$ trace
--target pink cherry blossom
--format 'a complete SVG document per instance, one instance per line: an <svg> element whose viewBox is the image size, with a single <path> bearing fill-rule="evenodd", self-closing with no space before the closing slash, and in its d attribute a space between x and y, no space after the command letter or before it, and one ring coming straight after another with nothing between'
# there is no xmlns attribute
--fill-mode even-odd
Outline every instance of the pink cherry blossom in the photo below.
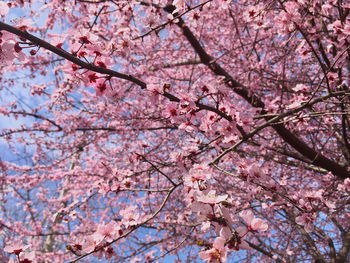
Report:
<svg viewBox="0 0 350 263"><path fill-rule="evenodd" d="M207 262L216 263L224 262L226 261L226 257L227 249L225 246L225 244L226 240L225 240L224 236L220 235L220 236L216 238L213 244L213 247L209 249L203 250L199 253L199 257L203 260Z"/></svg>
<svg viewBox="0 0 350 263"><path fill-rule="evenodd" d="M188 262L302 262L312 259L334 262L346 262L350 246L343 235L350 229L349 206L350 202L349 53L350 34L349 1L327 0L287 0L283 1L253 0L230 1L226 0L193 1L185 0L72 1L52 0L41 1L3 0L0 4L0 234L4 249L0 253L0 262L113 262L179 261Z"/></svg>
<svg viewBox="0 0 350 263"><path fill-rule="evenodd" d="M35 253L33 250L32 252L26 253L26 252L20 255L20 263L35 263L36 257L35 258Z"/></svg>
<svg viewBox="0 0 350 263"><path fill-rule="evenodd" d="M137 211L135 206L130 206L120 211L120 214L123 218L122 223L127 227L135 225L139 222L141 215L135 212Z"/></svg>
<svg viewBox="0 0 350 263"><path fill-rule="evenodd" d="M24 251L30 247L29 245L22 245L24 244L20 241L18 241L10 245L5 246L4 251L9 253L14 254L18 256L19 255Z"/></svg>
<svg viewBox="0 0 350 263"><path fill-rule="evenodd" d="M254 216L253 212L249 210L245 210L240 213L240 215L244 220L247 225L248 225L248 229L251 231L265 231L268 229L268 225L264 220L254 217Z"/></svg>
<svg viewBox="0 0 350 263"><path fill-rule="evenodd" d="M98 244L102 241L110 242L119 235L120 226L114 221L112 221L104 225L98 225L98 227L96 231L93 235L93 237L96 242L96 244Z"/></svg>
<svg viewBox="0 0 350 263"><path fill-rule="evenodd" d="M5 16L8 12L9 11L9 7L7 3L5 2L0 2L0 14L1 16Z"/></svg>
<svg viewBox="0 0 350 263"><path fill-rule="evenodd" d="M214 190L210 190L207 194L199 196L197 196L197 201L203 203L213 205L220 203L226 200L228 196L229 195L226 195L216 196L216 191Z"/></svg>
<svg viewBox="0 0 350 263"><path fill-rule="evenodd" d="M307 233L311 233L314 229L314 225L313 223L316 218L316 215L312 213L304 213L300 216L296 217L295 222L300 225L304 226L304 228Z"/></svg>

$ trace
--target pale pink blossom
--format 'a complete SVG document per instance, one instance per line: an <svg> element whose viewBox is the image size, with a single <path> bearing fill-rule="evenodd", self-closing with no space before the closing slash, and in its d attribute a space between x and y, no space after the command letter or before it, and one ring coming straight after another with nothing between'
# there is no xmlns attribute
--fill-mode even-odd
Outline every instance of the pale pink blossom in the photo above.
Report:
<svg viewBox="0 0 350 263"><path fill-rule="evenodd" d="M296 92L306 92L308 91L308 87L304 84L298 84L293 88L292 89Z"/></svg>
<svg viewBox="0 0 350 263"><path fill-rule="evenodd" d="M292 20L293 18L293 22L295 22L299 23L301 19L300 12L298 10L300 6L299 5L299 4L294 1L287 1L289 2L285 3L285 8L288 13L291 17Z"/></svg>
<svg viewBox="0 0 350 263"><path fill-rule="evenodd" d="M137 213L137 207L133 206L128 206L128 207L120 211L120 215L123 217L122 222L126 227L133 226L131 225L135 225L139 222L141 214Z"/></svg>
<svg viewBox="0 0 350 263"><path fill-rule="evenodd" d="M23 263L34 263L35 261L35 253L36 252L32 251L28 253L25 252L20 255L20 262Z"/></svg>
<svg viewBox="0 0 350 263"><path fill-rule="evenodd" d="M209 221L203 221L201 225L201 230L202 232L206 232L209 231L209 230L211 226L211 222Z"/></svg>
<svg viewBox="0 0 350 263"><path fill-rule="evenodd" d="M328 25L328 29L331 30L335 30L333 31L337 34L340 34L342 32L342 28L343 28L342 24L340 20L337 20L332 23L333 24Z"/></svg>
<svg viewBox="0 0 350 263"><path fill-rule="evenodd" d="M255 218L253 212L249 210L245 210L240 213L240 215L244 220L248 226L248 230L253 231L266 231L268 228L268 224L264 220L257 218Z"/></svg>
<svg viewBox="0 0 350 263"><path fill-rule="evenodd" d="M23 241L17 241L9 245L5 246L4 251L9 253L12 254L18 255L25 250L31 246L28 245L24 246L22 242Z"/></svg>
<svg viewBox="0 0 350 263"><path fill-rule="evenodd" d="M84 241L83 247L83 251L87 253L88 253L94 250L101 241L99 238L97 238L93 233L93 235L86 237Z"/></svg>
<svg viewBox="0 0 350 263"><path fill-rule="evenodd" d="M215 190L211 190L205 195L204 196L201 191L201 194L201 195L197 197L197 201L203 203L207 204L212 205L218 204L224 201L228 198L228 197L227 193L226 195L216 196L216 192Z"/></svg>
<svg viewBox="0 0 350 263"><path fill-rule="evenodd" d="M303 225L305 230L307 233L311 233L314 229L314 227L313 223L316 218L316 215L312 213L305 213L300 216L296 217L295 222L300 225Z"/></svg>
<svg viewBox="0 0 350 263"><path fill-rule="evenodd" d="M185 5L186 1L184 0L174 0L173 3L173 4L176 8L176 10L172 13L179 12L181 9L182 11L185 7Z"/></svg>
<svg viewBox="0 0 350 263"><path fill-rule="evenodd" d="M211 174L212 172L209 166L205 164L195 164L191 170L189 172L184 178L184 185L189 188L193 188L197 189L201 187L199 186L204 183L208 180L211 179L212 175Z"/></svg>
<svg viewBox="0 0 350 263"><path fill-rule="evenodd" d="M260 5L254 5L248 6L247 11L244 12L243 15L244 20L248 22L256 20L260 17L263 10L263 5L259 4Z"/></svg>
<svg viewBox="0 0 350 263"><path fill-rule="evenodd" d="M176 123L175 122L180 119L179 118L180 112L178 108L178 105L179 104L170 102L165 105L165 108L162 114L165 118L169 118L172 123Z"/></svg>
<svg viewBox="0 0 350 263"><path fill-rule="evenodd" d="M0 4L0 15L3 16L4 16L8 13L9 9L9 8L6 2L1 1Z"/></svg>
<svg viewBox="0 0 350 263"><path fill-rule="evenodd" d="M189 122L183 122L185 123L181 123L178 128L182 130L184 130L189 133L193 132L194 130L195 132L195 129L193 125Z"/></svg>
<svg viewBox="0 0 350 263"><path fill-rule="evenodd" d="M332 9L332 5L331 5L327 3L327 4L322 5L322 11L325 15L329 15L330 10Z"/></svg>
<svg viewBox="0 0 350 263"><path fill-rule="evenodd" d="M200 251L199 253L199 257L203 260L207 262L214 263L219 263L224 262L226 261L227 251L228 250L225 246L226 238L222 235L220 235L220 236L216 238L213 244L212 248Z"/></svg>
<svg viewBox="0 0 350 263"><path fill-rule="evenodd" d="M120 226L115 221L111 221L110 223L98 225L98 227L96 231L93 235L93 237L97 244L98 244L103 240L107 242L111 242L112 240L118 236L118 231L120 230Z"/></svg>

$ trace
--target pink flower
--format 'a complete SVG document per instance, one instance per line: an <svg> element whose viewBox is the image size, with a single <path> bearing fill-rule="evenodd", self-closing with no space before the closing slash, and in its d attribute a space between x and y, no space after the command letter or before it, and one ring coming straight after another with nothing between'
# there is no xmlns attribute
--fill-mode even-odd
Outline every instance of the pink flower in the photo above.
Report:
<svg viewBox="0 0 350 263"><path fill-rule="evenodd" d="M0 64L4 64L8 65L8 64L13 62L13 60L18 59L18 60L23 62L26 58L25 54L21 51L21 47L19 46L18 42L14 40L14 38L12 34L7 32L2 32L2 34L0 37Z"/></svg>
<svg viewBox="0 0 350 263"><path fill-rule="evenodd" d="M300 216L296 217L295 222L300 225L303 225L305 230L307 233L311 233L314 229L313 221L316 219L316 215L311 213L305 213Z"/></svg>
<svg viewBox="0 0 350 263"><path fill-rule="evenodd" d="M328 29L331 30L332 30L337 34L341 34L342 32L342 24L340 20L336 20L336 21L329 25L328 24Z"/></svg>
<svg viewBox="0 0 350 263"><path fill-rule="evenodd" d="M166 104L165 107L164 112L163 110L162 114L165 118L169 118L170 119L172 123L176 122L180 113L178 109L178 105L175 103L169 102L171 103Z"/></svg>
<svg viewBox="0 0 350 263"><path fill-rule="evenodd" d="M222 230L220 236L216 238L211 249L203 250L199 253L199 257L203 260L207 262L214 263L218 263L225 262L226 260L227 249L225 246L226 239L224 238Z"/></svg>
<svg viewBox="0 0 350 263"><path fill-rule="evenodd" d="M114 221L112 221L107 224L98 225L97 231L93 234L93 237L96 243L97 244L98 244L103 240L110 242L115 238L118 236L118 231L120 230L120 226Z"/></svg>
<svg viewBox="0 0 350 263"><path fill-rule="evenodd" d="M184 185L187 187L193 188L197 188L199 183L201 182L205 183L204 182L211 179L211 170L209 166L205 164L195 164L191 169L188 174L184 179Z"/></svg>
<svg viewBox="0 0 350 263"><path fill-rule="evenodd" d="M240 215L244 220L248 226L248 230L251 231L265 231L268 229L268 225L264 220L257 218L255 218L253 213L250 211L245 210L247 211L241 211Z"/></svg>
<svg viewBox="0 0 350 263"><path fill-rule="evenodd" d="M18 241L16 242L11 245L6 246L4 249L4 251L10 253L10 254L14 254L18 256L19 254L28 248L29 248L29 245L25 246L22 245L24 244L20 241Z"/></svg>
<svg viewBox="0 0 350 263"><path fill-rule="evenodd" d="M182 130L184 130L189 133L193 132L195 129L190 122L183 122L185 123L181 123L178 128Z"/></svg>
<svg viewBox="0 0 350 263"><path fill-rule="evenodd" d="M322 12L327 16L328 16L333 7L331 6L333 5L331 5L327 3L327 4L322 5Z"/></svg>
<svg viewBox="0 0 350 263"><path fill-rule="evenodd" d="M261 5L255 5L253 6L248 6L248 7L244 13L243 12L243 17L245 21L250 22L258 19L261 15L263 10L263 6Z"/></svg>
<svg viewBox="0 0 350 263"><path fill-rule="evenodd" d="M157 251L153 250L145 254L144 260L147 262L151 262L154 257L153 254Z"/></svg>
<svg viewBox="0 0 350 263"><path fill-rule="evenodd" d="M203 203L213 205L218 204L227 199L228 195L216 196L216 191L214 190L210 190L206 195L202 195L198 197L197 196L197 201Z"/></svg>
<svg viewBox="0 0 350 263"><path fill-rule="evenodd" d="M140 262L143 260L139 257L136 257L134 258L129 262L133 263Z"/></svg>
<svg viewBox="0 0 350 263"><path fill-rule="evenodd" d="M20 262L21 263L33 263L35 259L35 252L33 251L29 253L27 253L21 254L20 259L21 257Z"/></svg>
<svg viewBox="0 0 350 263"><path fill-rule="evenodd" d="M292 87L293 91L298 92L307 92L309 90L307 86L304 84L297 84L293 89Z"/></svg>
<svg viewBox="0 0 350 263"><path fill-rule="evenodd" d="M1 1L0 4L0 14L1 16L5 16L8 12L9 11L9 7L8 7L7 3Z"/></svg>
<svg viewBox="0 0 350 263"><path fill-rule="evenodd" d="M138 224L140 220L140 214L137 213L137 207L135 206L130 206L120 211L120 215L123 217L122 222L126 227L132 226Z"/></svg>
<svg viewBox="0 0 350 263"><path fill-rule="evenodd" d="M107 89L106 80L103 78L99 78L95 79L95 81L96 84L94 86L96 91L96 95L99 96L101 96L107 93Z"/></svg>
<svg viewBox="0 0 350 263"><path fill-rule="evenodd" d="M184 0L174 0L173 3L173 4L176 8L176 10L172 12L175 13L176 11L183 10L185 7L186 1Z"/></svg>
<svg viewBox="0 0 350 263"><path fill-rule="evenodd" d="M100 239L99 241L97 234L96 236L95 233L92 235L88 236L84 239L84 243L82 247L82 251L88 253L89 253L96 249L101 241Z"/></svg>

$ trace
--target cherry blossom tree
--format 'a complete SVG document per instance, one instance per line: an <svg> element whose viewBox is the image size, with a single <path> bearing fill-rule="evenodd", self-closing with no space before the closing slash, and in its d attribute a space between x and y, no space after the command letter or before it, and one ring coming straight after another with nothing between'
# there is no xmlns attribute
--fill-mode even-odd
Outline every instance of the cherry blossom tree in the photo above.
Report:
<svg viewBox="0 0 350 263"><path fill-rule="evenodd" d="M0 4L0 112L2 120L0 135L4 150L1 156L0 226L1 262L220 262L324 262L341 263L350 261L350 170L350 111L350 2L343 0L202 0L119 0L2 0Z"/></svg>

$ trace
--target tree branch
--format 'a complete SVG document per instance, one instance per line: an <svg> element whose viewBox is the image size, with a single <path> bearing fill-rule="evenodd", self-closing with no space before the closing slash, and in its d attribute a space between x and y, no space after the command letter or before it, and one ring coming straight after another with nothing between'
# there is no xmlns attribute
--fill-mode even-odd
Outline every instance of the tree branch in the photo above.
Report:
<svg viewBox="0 0 350 263"><path fill-rule="evenodd" d="M265 105L263 101L256 95L248 90L244 85L237 81L216 62L213 59L205 50L189 28L185 24L184 19L180 18L177 24L182 30L184 35L200 58L202 62L210 68L215 75L222 76L224 77L224 82L236 93L246 100L250 104L254 107L262 108L261 114L265 114L267 113L264 109ZM345 179L350 177L350 175L345 167L342 166L332 160L327 158L320 153L311 148L304 142L282 124L276 124L271 127L279 134L279 136L302 155L313 161L313 164L317 165L331 172L340 179ZM174 6L168 5L163 9L167 12L174 10ZM267 122L270 118L266 116Z"/></svg>
<svg viewBox="0 0 350 263"><path fill-rule="evenodd" d="M49 43L26 32L14 27L0 21L0 31L4 30L5 31L12 33L20 37L22 37L30 41L37 46L42 47L72 62L81 67L92 71L98 73L104 74L129 81L136 84L143 89L147 88L146 87L146 83L136 78L131 75L120 73L116 71L105 68L98 67L93 64L85 62L81 60L74 55L69 53L64 50L54 46Z"/></svg>

